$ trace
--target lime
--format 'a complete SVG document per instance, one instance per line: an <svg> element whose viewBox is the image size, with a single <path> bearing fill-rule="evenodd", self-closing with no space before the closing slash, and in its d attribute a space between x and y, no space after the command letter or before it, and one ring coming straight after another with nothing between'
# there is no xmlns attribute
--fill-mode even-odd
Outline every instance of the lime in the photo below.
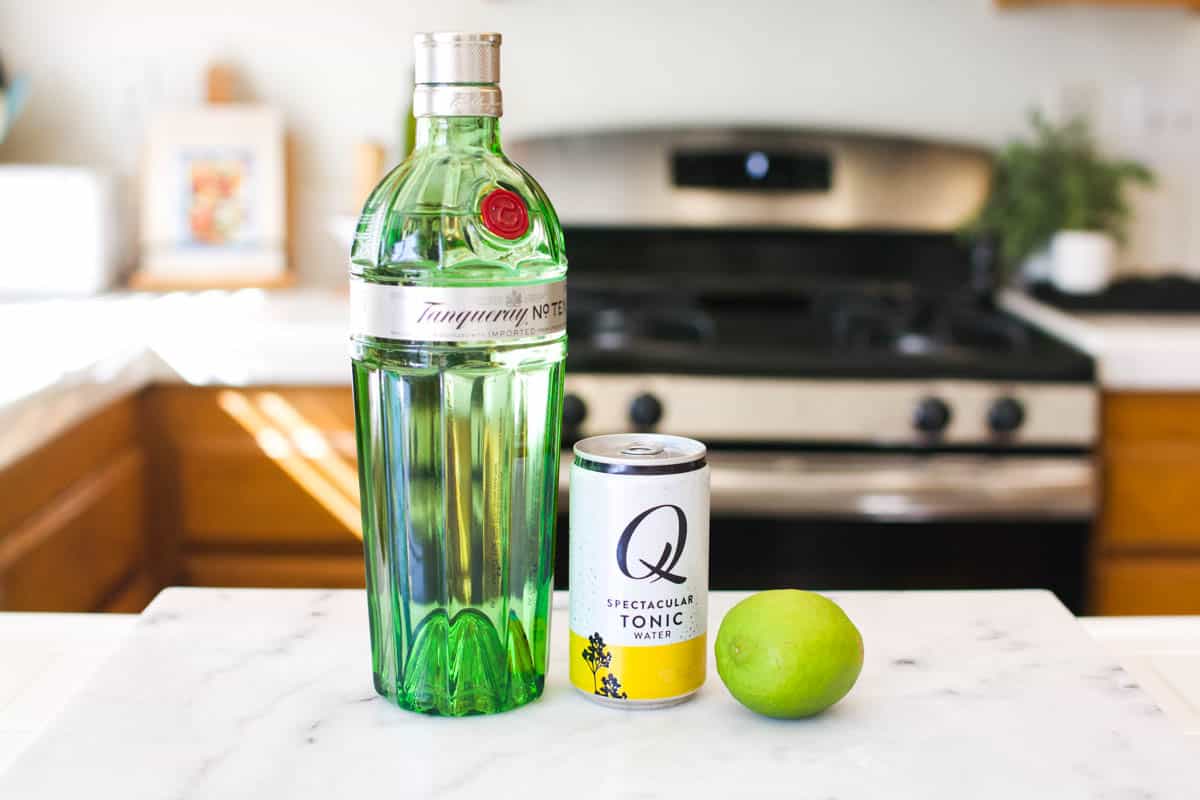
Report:
<svg viewBox="0 0 1200 800"><path fill-rule="evenodd" d="M772 590L754 594L734 606L723 618L715 643L716 665L722 681L737 700L753 711L775 718L801 718L821 712L843 698L855 684L862 668L864 652L861 634L839 605L817 593L797 590Z"/></svg>

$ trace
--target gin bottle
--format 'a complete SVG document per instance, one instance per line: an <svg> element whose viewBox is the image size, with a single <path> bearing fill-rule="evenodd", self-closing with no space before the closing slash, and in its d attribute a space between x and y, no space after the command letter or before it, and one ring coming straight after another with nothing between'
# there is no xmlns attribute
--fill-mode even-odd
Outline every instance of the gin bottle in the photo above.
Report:
<svg viewBox="0 0 1200 800"><path fill-rule="evenodd" d="M351 254L352 359L364 544L375 690L405 709L451 716L506 711L540 696L547 666L565 352L565 260L560 222L544 192L532 178L504 155L500 145L499 34L435 33L415 37L416 148L372 193L363 208Z"/></svg>

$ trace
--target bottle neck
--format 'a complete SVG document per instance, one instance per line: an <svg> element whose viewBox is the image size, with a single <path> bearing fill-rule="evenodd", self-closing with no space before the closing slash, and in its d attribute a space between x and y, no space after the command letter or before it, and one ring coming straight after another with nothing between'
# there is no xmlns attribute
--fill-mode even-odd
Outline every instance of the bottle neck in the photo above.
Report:
<svg viewBox="0 0 1200 800"><path fill-rule="evenodd" d="M429 116L416 119L415 142L415 149L430 150L436 149L467 150L479 149L497 153L501 152L498 118L489 116L463 117L449 117Z"/></svg>

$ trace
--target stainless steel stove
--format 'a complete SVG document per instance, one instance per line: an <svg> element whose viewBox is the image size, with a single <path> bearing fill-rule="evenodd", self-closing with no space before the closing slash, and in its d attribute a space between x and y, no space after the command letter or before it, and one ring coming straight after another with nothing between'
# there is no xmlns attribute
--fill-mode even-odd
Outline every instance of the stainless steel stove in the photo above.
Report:
<svg viewBox="0 0 1200 800"><path fill-rule="evenodd" d="M1085 554L1093 510L1097 396L1091 359L991 303L987 259L969 251L953 231L982 203L989 174L988 156L971 148L902 139L758 130L683 130L567 136L525 141L514 148L516 159L541 176L566 225L570 263L568 372L563 431L566 439L631 430L656 430L700 438L712 448L714 589L796 585L819 588L1049 587L1077 611L1085 608Z"/></svg>

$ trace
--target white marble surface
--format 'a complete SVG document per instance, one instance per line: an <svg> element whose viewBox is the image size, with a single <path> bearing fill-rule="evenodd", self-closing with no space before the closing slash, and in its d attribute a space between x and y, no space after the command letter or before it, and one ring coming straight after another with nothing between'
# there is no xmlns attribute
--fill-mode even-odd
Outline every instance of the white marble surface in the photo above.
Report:
<svg viewBox="0 0 1200 800"><path fill-rule="evenodd" d="M81 300L56 300L0 304L0 400L0 469L113 401L146 385L155 375L155 360L145 345L145 317L151 304L146 297L111 296Z"/></svg>
<svg viewBox="0 0 1200 800"><path fill-rule="evenodd" d="M1035 300L1022 292L1008 291L1002 295L1001 304L1008 310L1038 325L1049 332L1091 354L1097 361L1099 383L1106 389L1136 391L1200 391L1200 314L1089 314L1068 313Z"/></svg>
<svg viewBox="0 0 1200 800"><path fill-rule="evenodd" d="M1083 620L1089 634L1124 666L1187 735L1195 737L1200 745L1200 616L1163 617L1099 617Z"/></svg>
<svg viewBox="0 0 1200 800"><path fill-rule="evenodd" d="M0 378L0 470L116 399L156 382L230 386L295 385L349 385L347 297L342 293L319 290L272 291L242 290L157 295L124 293L86 299L0 303Z"/></svg>
<svg viewBox="0 0 1200 800"><path fill-rule="evenodd" d="M10 613L0 614L0 774L6 769L29 742L34 740L88 681L98 668L121 644L135 626L137 616L117 614Z"/></svg>
<svg viewBox="0 0 1200 800"><path fill-rule="evenodd" d="M133 631L137 617L130 615L95 614L25 613L0 613L0 774L50 725L101 665ZM1200 616L1184 617L1097 617L1080 619L1085 630L1134 677L1177 728L1200 744Z"/></svg>
<svg viewBox="0 0 1200 800"><path fill-rule="evenodd" d="M559 603L553 624L554 659L545 697L524 709L493 717L456 720L428 718L400 711L374 695L369 678L364 599L362 592L174 589L161 595L117 654L47 732L0 779L0 797L75 798L79 797L164 798L494 797L651 798L660 797L945 798L1195 798L1200 779L1200 749L1176 730L1158 708L1050 595L1040 592L907 593L834 593L865 634L867 657L860 683L846 700L822 717L793 723L756 717L732 701L714 674L695 701L664 711L629 712L596 706L576 695L565 683L565 614ZM711 611L717 621L737 596L716 593Z"/></svg>

